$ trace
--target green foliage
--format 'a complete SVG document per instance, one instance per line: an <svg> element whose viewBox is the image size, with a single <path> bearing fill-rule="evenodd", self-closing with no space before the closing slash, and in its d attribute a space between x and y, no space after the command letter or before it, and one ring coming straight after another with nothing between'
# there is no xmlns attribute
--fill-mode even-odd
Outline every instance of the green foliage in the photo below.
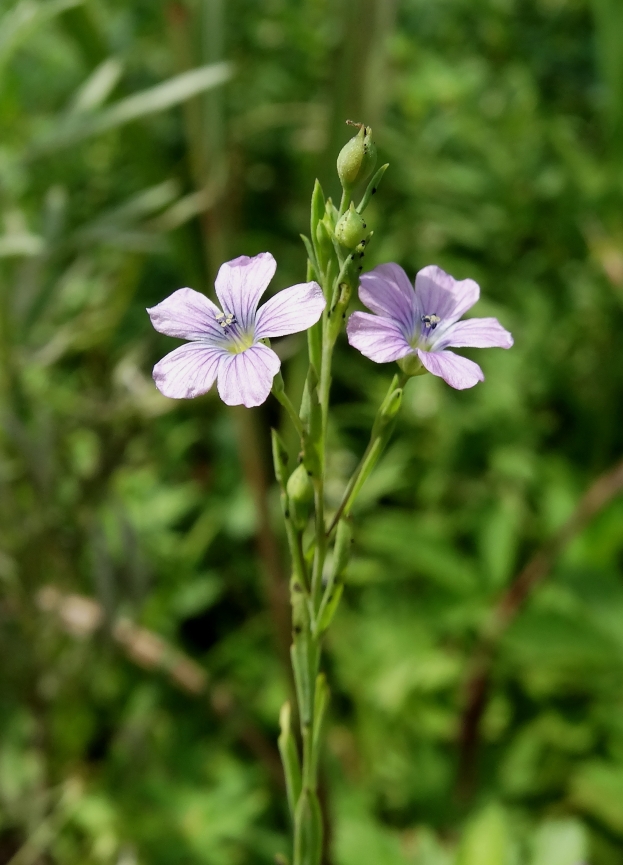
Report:
<svg viewBox="0 0 623 865"><path fill-rule="evenodd" d="M615 0L401 0L275 2L2 0L0 16L0 862L66 865L229 865L271 862L287 849L288 810L276 752L279 708L288 697L287 632L278 604L285 577L265 538L279 526L277 492L264 489L270 473L269 425L278 427L294 468L297 446L276 401L252 413L230 412L212 395L182 405L159 396L150 379L151 365L172 347L152 330L144 310L184 284L208 292L220 261L270 248L279 263L274 289L304 280L307 207L315 175L336 200L335 157L349 136L346 117L373 125L381 163L390 162L379 196L371 194L365 222L375 235L363 264L398 261L411 273L431 262L483 286L477 315L496 315L516 336L514 350L479 353L487 381L470 391L456 393L428 374L407 382L393 440L354 508L354 543L341 603L326 644L333 691L327 729L331 859L337 865L616 865L623 849L623 544L621 500L613 500L567 548L497 643L478 749L461 796L457 782L465 679L492 606L534 550L563 524L590 483L621 456L623 284L620 9ZM327 497L337 507L395 369L375 365L338 340ZM289 391L304 392L304 342L294 337L279 344ZM313 241L322 250L324 202L317 201Z"/></svg>

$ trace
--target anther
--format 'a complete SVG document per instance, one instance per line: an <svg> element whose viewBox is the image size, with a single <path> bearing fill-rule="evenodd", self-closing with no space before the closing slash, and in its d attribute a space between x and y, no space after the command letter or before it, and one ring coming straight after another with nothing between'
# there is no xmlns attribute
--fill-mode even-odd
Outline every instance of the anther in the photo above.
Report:
<svg viewBox="0 0 623 865"><path fill-rule="evenodd" d="M425 328L428 328L433 331L441 320L439 316L435 314L429 315L422 315L421 320Z"/></svg>
<svg viewBox="0 0 623 865"><path fill-rule="evenodd" d="M220 326L224 329L232 325L237 324L237 320L234 314L228 313L226 314L220 311L215 314L215 317Z"/></svg>

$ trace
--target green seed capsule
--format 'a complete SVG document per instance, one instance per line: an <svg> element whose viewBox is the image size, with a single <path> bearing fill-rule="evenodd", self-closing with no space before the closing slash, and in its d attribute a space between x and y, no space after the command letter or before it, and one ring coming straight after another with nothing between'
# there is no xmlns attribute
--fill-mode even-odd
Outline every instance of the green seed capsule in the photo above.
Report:
<svg viewBox="0 0 623 865"><path fill-rule="evenodd" d="M348 249L355 249L368 234L366 224L363 218L356 210L353 203L351 202L350 208L340 219L337 224L335 231L335 235L338 241Z"/></svg>
<svg viewBox="0 0 623 865"><path fill-rule="evenodd" d="M337 170L343 188L349 190L369 177L375 167L377 156L376 148L371 136L371 128L361 124L358 133L341 149L337 162Z"/></svg>

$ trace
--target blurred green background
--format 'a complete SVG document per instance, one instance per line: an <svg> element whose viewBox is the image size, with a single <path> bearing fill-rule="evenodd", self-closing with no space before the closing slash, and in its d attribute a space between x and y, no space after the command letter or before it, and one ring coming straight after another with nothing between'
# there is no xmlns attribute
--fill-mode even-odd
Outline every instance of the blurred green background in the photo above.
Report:
<svg viewBox="0 0 623 865"><path fill-rule="evenodd" d="M410 381L396 437L358 505L355 554L344 600L327 643L326 667L334 689L323 797L331 832L325 861L334 865L610 865L623 862L623 501L613 494L584 530L575 532L490 646L483 643L495 604L530 558L570 516L586 489L623 455L623 2L607 0L1 0L0 11L0 862L15 865L267 865L288 846L288 820L276 745L278 708L289 693L286 560L268 454L268 428L283 423L274 400L254 411L228 409L212 394L188 403L161 398L150 379L151 365L176 344L154 332L144 311L184 284L208 292L220 262L270 249L280 264L272 290L304 280L308 201L315 176L336 195L335 156L349 136L346 117L372 124L382 160L392 163L369 214L375 236L365 262L399 261L410 274L431 262L483 286L476 315L496 315L516 336L514 350L476 352L487 382L457 393L430 375ZM393 369L369 362L342 342L336 362L329 495L335 504L360 453ZM299 393L305 371L304 339L293 336L279 346L289 387Z"/></svg>

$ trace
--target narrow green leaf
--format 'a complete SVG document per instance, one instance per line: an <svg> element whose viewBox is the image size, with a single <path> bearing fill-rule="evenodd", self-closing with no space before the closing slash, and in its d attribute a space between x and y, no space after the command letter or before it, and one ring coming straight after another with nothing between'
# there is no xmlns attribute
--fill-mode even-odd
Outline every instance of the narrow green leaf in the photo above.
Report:
<svg viewBox="0 0 623 865"><path fill-rule="evenodd" d="M314 717L312 739L312 777L316 778L322 744L325 721L330 699L330 692L324 673L319 673L316 679L314 702Z"/></svg>
<svg viewBox="0 0 623 865"><path fill-rule="evenodd" d="M332 589L322 610L319 618L316 631L318 635L323 634L329 627L334 617L340 602L343 592L344 587L343 583L338 583L333 585Z"/></svg>
<svg viewBox="0 0 623 865"><path fill-rule="evenodd" d="M375 194L385 172L390 165L386 163L378 169L369 183L362 199L357 209L360 214L365 211L373 194Z"/></svg>
<svg viewBox="0 0 623 865"><path fill-rule="evenodd" d="M84 81L75 94L70 105L69 112L75 115L87 113L99 108L105 102L116 86L123 72L123 63L118 57L109 57L98 65L88 78Z"/></svg>
<svg viewBox="0 0 623 865"><path fill-rule="evenodd" d="M299 800L297 807L295 825L295 841L294 862L298 865L319 865L321 860L323 831L321 814L317 796L312 790L304 789Z"/></svg>
<svg viewBox="0 0 623 865"><path fill-rule="evenodd" d="M303 725L310 725L312 720L314 689L314 681L316 664L313 657L314 647L308 633L304 631L295 637L291 650L291 655L296 687L300 718Z"/></svg>
<svg viewBox="0 0 623 865"><path fill-rule="evenodd" d="M296 806L300 796L302 785L300 761L295 739L291 727L291 707L289 702L285 702L280 713L280 727L281 731L278 741L278 745L283 765L286 782L287 794L290 812L294 821Z"/></svg>
<svg viewBox="0 0 623 865"><path fill-rule="evenodd" d="M315 252L313 247L310 241L304 234L299 234L304 244L307 253L308 259L312 266L315 273L315 277L318 281L320 279L320 275L317 261Z"/></svg>
<svg viewBox="0 0 623 865"><path fill-rule="evenodd" d="M160 84L122 100L94 115L69 120L33 147L29 155L33 158L67 147L85 139L121 126L131 121L157 113L181 103L197 95L227 82L232 77L232 66L227 63L219 63L197 68L174 77Z"/></svg>

